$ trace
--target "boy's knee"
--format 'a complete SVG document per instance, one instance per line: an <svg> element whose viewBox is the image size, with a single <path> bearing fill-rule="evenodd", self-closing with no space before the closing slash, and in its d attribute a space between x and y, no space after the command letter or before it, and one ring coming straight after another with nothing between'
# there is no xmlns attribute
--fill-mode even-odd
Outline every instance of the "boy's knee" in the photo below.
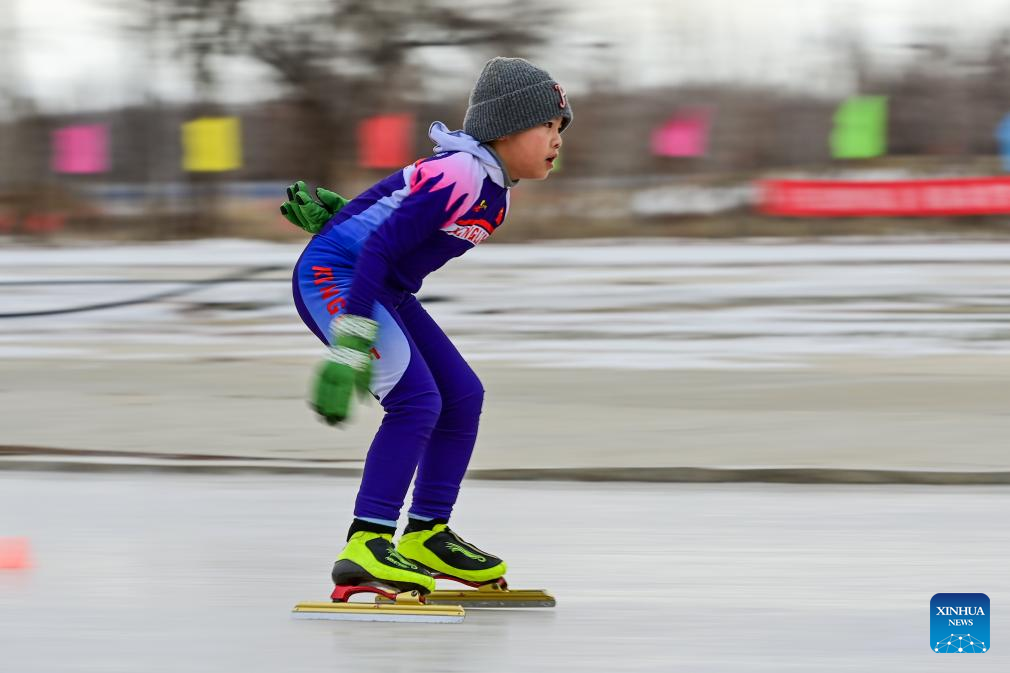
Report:
<svg viewBox="0 0 1010 673"><path fill-rule="evenodd" d="M456 416L461 416L471 418L478 417L482 410L485 391L478 377L470 371L470 375L457 382L450 397L447 395L443 405L443 415L450 413Z"/></svg>
<svg viewBox="0 0 1010 673"><path fill-rule="evenodd" d="M485 390L480 380L474 374L472 381L472 385L468 396L477 414L481 412L483 405L485 394Z"/></svg>

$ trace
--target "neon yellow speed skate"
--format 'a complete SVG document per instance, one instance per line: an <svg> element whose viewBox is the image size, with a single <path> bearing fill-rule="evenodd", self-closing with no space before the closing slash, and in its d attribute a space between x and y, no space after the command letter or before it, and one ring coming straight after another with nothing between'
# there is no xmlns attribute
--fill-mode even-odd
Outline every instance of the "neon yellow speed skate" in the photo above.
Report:
<svg viewBox="0 0 1010 673"><path fill-rule="evenodd" d="M551 595L541 590L519 590L509 589L504 577L506 570L505 562L467 542L449 528L444 520L423 521L412 518L397 547L400 554L429 569L437 579L447 579L469 586L473 589L436 590L424 597L427 605L474 607L554 607L555 601Z"/></svg>
<svg viewBox="0 0 1010 673"><path fill-rule="evenodd" d="M403 591L417 591L423 595L435 589L435 582L430 573L424 568L404 557L393 547L391 534L363 531L357 531L351 537L335 563L331 574L334 584L338 587L350 587L376 585L384 585Z"/></svg>
<svg viewBox="0 0 1010 673"><path fill-rule="evenodd" d="M444 606L426 605L424 597L434 589L435 581L429 572L419 565L403 557L395 550L389 533L360 530L353 533L333 567L332 578L336 586L331 595L331 603L307 602L297 604L292 612L294 618L373 621L395 621L452 623L462 621L466 612L458 605ZM351 598L359 595L372 596L372 603Z"/></svg>
<svg viewBox="0 0 1010 673"><path fill-rule="evenodd" d="M448 527L446 523L438 520L426 521L412 519L397 545L397 551L402 555L426 567L437 577L441 576L472 584L486 584L502 578L506 570L505 562L465 541Z"/></svg>

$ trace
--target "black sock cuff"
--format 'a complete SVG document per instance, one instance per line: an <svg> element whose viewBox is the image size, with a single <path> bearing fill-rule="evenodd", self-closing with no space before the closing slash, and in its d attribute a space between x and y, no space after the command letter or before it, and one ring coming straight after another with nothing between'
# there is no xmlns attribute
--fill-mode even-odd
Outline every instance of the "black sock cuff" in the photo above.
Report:
<svg viewBox="0 0 1010 673"><path fill-rule="evenodd" d="M355 518L352 522L347 534L348 541L356 532L364 531L385 534L395 534L397 528L384 525Z"/></svg>
<svg viewBox="0 0 1010 673"><path fill-rule="evenodd" d="M436 524L448 524L448 519L442 518L427 520L410 517L408 515L408 522L404 532L408 533L433 529Z"/></svg>

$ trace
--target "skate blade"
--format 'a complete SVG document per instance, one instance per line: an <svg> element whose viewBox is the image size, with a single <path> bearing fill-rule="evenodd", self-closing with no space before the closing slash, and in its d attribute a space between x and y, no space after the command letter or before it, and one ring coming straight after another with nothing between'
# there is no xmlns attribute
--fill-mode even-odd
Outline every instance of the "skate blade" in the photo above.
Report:
<svg viewBox="0 0 1010 673"><path fill-rule="evenodd" d="M435 606L458 606L464 608L538 608L555 607L556 602L553 596L542 590L523 590L501 589L494 585L484 587L473 589L451 590L436 590L425 596L425 604ZM388 605L392 602L380 596L376 603Z"/></svg>
<svg viewBox="0 0 1010 673"><path fill-rule="evenodd" d="M443 606L454 605L470 608L539 608L555 607L556 602L553 596L542 590L527 590L499 589L491 590L473 589L471 590L436 590L426 596L426 604Z"/></svg>
<svg viewBox="0 0 1010 673"><path fill-rule="evenodd" d="M458 623L464 620L465 610L457 604L449 606L420 604L421 603L404 604L383 600L383 603L356 603L308 602L296 604L292 612L292 618L301 619L387 622Z"/></svg>

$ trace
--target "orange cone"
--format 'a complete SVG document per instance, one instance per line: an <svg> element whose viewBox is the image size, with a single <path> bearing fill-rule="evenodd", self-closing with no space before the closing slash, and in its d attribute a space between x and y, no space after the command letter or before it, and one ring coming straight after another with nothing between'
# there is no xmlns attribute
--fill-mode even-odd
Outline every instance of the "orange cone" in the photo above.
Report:
<svg viewBox="0 0 1010 673"><path fill-rule="evenodd" d="M20 537L8 538L4 538L0 537L0 570L16 570L27 569L31 567L30 546L27 538Z"/></svg>

